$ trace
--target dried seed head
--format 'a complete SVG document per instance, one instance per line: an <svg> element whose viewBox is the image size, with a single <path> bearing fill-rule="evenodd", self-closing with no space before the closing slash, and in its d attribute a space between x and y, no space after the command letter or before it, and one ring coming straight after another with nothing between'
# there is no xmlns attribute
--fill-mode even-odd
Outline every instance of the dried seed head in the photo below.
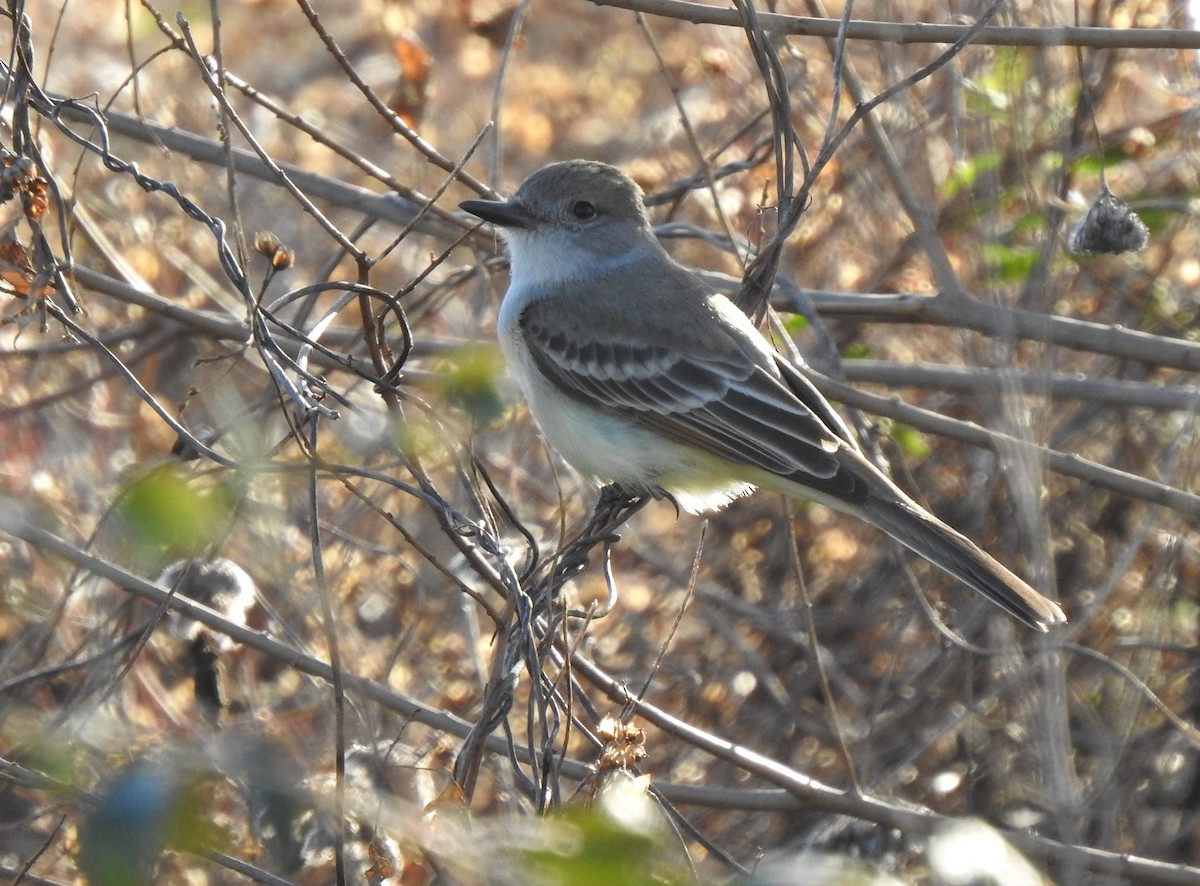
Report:
<svg viewBox="0 0 1200 886"><path fill-rule="evenodd" d="M1074 253L1099 253L1118 254L1141 251L1147 245L1149 232L1146 226L1125 201L1104 188L1086 214L1076 225L1068 239L1068 249Z"/></svg>

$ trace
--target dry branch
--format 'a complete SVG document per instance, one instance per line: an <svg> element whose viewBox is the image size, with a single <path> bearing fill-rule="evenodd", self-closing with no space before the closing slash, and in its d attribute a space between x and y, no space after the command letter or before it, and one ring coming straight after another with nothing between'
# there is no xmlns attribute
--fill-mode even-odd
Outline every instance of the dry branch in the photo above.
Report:
<svg viewBox="0 0 1200 886"><path fill-rule="evenodd" d="M1005 27L991 26L982 29L971 41L978 45L1045 47L1072 46L1094 48L1148 50L1200 48L1200 31L1180 28L1146 28L1058 27ZM972 26L939 24L920 22L888 22L851 19L845 29L847 39L907 44L937 43L952 44L969 32ZM609 6L691 23L741 27L741 21L736 10L682 0L589 0L597 6ZM838 19L806 17L763 12L758 15L764 31L807 37L836 38L842 25Z"/></svg>

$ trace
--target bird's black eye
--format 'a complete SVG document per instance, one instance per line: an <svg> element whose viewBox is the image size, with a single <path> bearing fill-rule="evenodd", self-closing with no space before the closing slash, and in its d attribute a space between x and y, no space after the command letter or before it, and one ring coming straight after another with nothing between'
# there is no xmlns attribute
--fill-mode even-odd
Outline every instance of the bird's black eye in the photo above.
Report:
<svg viewBox="0 0 1200 886"><path fill-rule="evenodd" d="M582 221L587 221L596 216L597 211L595 207L591 202L584 200L579 200L572 205L571 210L572 214L578 219Z"/></svg>

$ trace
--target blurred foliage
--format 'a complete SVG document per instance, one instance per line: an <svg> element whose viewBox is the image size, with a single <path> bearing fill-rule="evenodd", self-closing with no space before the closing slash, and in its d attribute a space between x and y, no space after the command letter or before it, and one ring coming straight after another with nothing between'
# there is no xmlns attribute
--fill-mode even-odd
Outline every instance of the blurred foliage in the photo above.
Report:
<svg viewBox="0 0 1200 886"><path fill-rule="evenodd" d="M157 466L131 481L119 500L121 514L125 521L130 545L150 551L164 552L167 560L198 555L211 549L225 537L236 509L236 498L229 486L220 477L196 477L180 466L167 464Z"/></svg>
<svg viewBox="0 0 1200 886"><path fill-rule="evenodd" d="M443 365L436 368L438 389L448 403L465 412L475 426L485 426L499 418L505 407L498 384L504 372L503 358L497 346L489 344L473 344L457 348L446 356Z"/></svg>

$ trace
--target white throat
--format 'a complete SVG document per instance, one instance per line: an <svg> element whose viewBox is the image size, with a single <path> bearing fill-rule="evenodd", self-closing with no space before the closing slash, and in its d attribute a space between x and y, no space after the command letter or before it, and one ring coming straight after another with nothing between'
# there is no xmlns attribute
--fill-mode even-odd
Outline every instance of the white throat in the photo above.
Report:
<svg viewBox="0 0 1200 886"><path fill-rule="evenodd" d="M540 290L554 288L566 283L579 280L591 280L645 257L650 253L645 244L636 241L615 253L598 254L580 244L580 234L562 230L538 231L511 230L504 232L510 255L512 271L511 289Z"/></svg>

